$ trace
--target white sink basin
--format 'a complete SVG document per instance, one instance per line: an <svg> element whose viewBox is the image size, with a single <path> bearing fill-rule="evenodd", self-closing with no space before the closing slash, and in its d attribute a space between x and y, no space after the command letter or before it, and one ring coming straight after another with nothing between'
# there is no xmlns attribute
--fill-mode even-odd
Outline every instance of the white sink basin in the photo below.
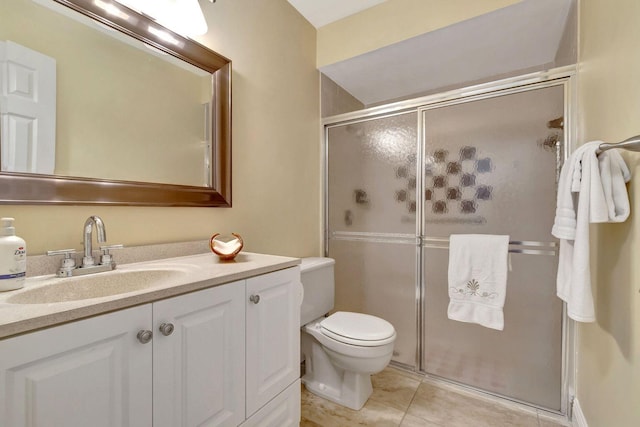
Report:
<svg viewBox="0 0 640 427"><path fill-rule="evenodd" d="M82 300L117 295L142 290L161 285L184 274L182 271L169 269L154 269L150 270L114 271L70 278L56 279L54 283L44 285L21 291L7 298L6 302L13 304L42 304L64 302Z"/></svg>

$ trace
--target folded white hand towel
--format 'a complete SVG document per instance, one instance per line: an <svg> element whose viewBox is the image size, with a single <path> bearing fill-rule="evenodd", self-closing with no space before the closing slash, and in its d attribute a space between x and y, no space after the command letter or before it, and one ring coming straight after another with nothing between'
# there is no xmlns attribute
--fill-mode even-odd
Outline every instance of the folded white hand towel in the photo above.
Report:
<svg viewBox="0 0 640 427"><path fill-rule="evenodd" d="M630 172L625 162L620 153L616 150L609 150L602 153L598 156L601 180L608 212L608 217L606 222L624 222L628 217L630 213L630 207L626 184L630 180L631 176Z"/></svg>
<svg viewBox="0 0 640 427"><path fill-rule="evenodd" d="M580 186L583 184L582 177L585 165L581 164L586 153L590 153L585 158L591 158L593 162L597 162L595 154L600 144L599 140L594 142L587 143L578 148L569 158L564 164L562 168L558 185L557 203L556 214L552 230L552 234L556 237L561 239L574 240L576 235L577 219L574 193L580 192ZM595 195L594 199L597 200L604 197L603 193L602 196ZM590 172L592 164L588 164ZM586 188L590 188L590 183ZM585 207L589 207L588 203Z"/></svg>
<svg viewBox="0 0 640 427"><path fill-rule="evenodd" d="M622 222L628 217L630 208L625 184L630 178L630 173L621 156L615 151L605 151L598 159L597 152L602 141L593 141L585 144L577 149L565 163L562 169L558 186L557 207L552 234L560 240L558 273L557 274L557 295L567 303L569 317L580 322L591 322L595 320L594 304L591 289L589 257L589 223L608 222Z"/></svg>
<svg viewBox="0 0 640 427"><path fill-rule="evenodd" d="M450 302L448 308L448 317L453 320L476 323L489 328L503 330L504 326L503 306L505 301L507 276L509 236L501 235L450 235L448 279Z"/></svg>

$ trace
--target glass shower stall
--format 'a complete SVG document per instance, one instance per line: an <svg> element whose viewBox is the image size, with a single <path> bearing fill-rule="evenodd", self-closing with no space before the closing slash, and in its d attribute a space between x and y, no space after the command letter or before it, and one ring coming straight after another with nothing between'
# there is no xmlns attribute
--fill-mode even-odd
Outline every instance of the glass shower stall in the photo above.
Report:
<svg viewBox="0 0 640 427"><path fill-rule="evenodd" d="M325 122L326 158L325 245L327 255L336 259L336 310L364 312L384 318L393 324L397 332L393 364L553 412L564 412L564 326L563 304L555 295L557 245L550 232L555 212L556 183L566 138L562 123L567 111L567 77L524 85L514 84L485 89L473 94L459 92L455 95L414 101L412 105L399 103L373 113L338 116ZM504 310L505 325L503 332L448 319L448 244L451 234L509 234L510 266Z"/></svg>

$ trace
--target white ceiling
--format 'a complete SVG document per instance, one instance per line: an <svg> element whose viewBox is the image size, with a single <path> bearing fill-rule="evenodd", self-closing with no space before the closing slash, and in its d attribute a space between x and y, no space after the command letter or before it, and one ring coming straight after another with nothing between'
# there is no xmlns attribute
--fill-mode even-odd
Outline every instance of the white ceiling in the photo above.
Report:
<svg viewBox="0 0 640 427"><path fill-rule="evenodd" d="M311 24L318 28L381 3L387 0L288 0Z"/></svg>
<svg viewBox="0 0 640 427"><path fill-rule="evenodd" d="M573 0L524 0L511 6L434 31L343 61L322 67L321 71L363 103L365 106L417 94L426 93L432 90L510 73L553 63L561 42ZM304 0L319 4L320 0Z"/></svg>

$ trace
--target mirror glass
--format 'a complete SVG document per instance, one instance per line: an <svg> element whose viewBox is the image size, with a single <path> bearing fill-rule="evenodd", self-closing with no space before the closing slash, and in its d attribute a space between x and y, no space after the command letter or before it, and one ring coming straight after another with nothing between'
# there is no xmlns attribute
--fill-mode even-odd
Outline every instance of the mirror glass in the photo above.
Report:
<svg viewBox="0 0 640 427"><path fill-rule="evenodd" d="M229 105L226 100L216 102L216 96L230 96L228 70L221 80L216 74L219 67L201 63L209 52L218 63L222 57L190 40L168 31L144 16L122 7L127 16L119 16L103 6L117 4L112 1L62 0L1 0L0 5L0 76L3 88L0 94L0 169L3 176L28 177L33 183L56 176L58 184L65 181L101 184L112 182L135 184L161 189L163 185L200 187L219 196L230 187L229 129L225 128ZM148 202L143 194L142 200L105 200L117 204L163 204L163 200ZM216 95L214 88L222 82L227 84ZM166 204L187 205L191 204L165 200ZM230 193L221 195L227 205ZM76 202L92 202L84 197Z"/></svg>

